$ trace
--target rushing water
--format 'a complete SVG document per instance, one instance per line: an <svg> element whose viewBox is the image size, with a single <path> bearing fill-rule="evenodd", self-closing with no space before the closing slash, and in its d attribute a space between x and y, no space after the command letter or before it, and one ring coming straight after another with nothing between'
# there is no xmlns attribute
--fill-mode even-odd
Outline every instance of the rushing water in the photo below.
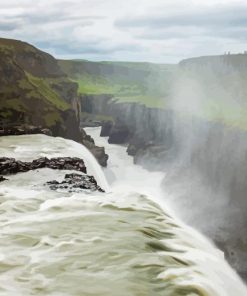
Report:
<svg viewBox="0 0 247 296"><path fill-rule="evenodd" d="M84 147L71 141L40 135L0 137L0 155L29 161L38 157L75 156L85 159L89 173L94 175L99 183L109 193L80 193L56 192L43 185L46 181L62 179L66 171L56 171L49 169L41 169L11 176L8 181L0 183L0 295L29 295L80 296L84 295L141 296L161 295L168 296L190 295L213 296L247 296L247 290L238 277L225 261L222 254L204 238L169 215L162 204L162 208L153 201L146 197L147 194L157 196L152 199L159 201L162 195L158 188L163 176L159 173L150 173L139 167L132 164L131 158L126 155L124 147L107 144L106 139L99 139L99 129L89 130L99 144L104 143L110 156L109 165L105 173L110 184L109 188L103 174L96 161Z"/></svg>

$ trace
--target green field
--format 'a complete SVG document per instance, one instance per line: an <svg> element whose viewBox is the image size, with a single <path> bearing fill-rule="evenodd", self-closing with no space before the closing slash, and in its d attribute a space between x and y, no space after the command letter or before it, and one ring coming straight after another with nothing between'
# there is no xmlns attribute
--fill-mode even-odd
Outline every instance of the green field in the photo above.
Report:
<svg viewBox="0 0 247 296"><path fill-rule="evenodd" d="M136 102L151 107L160 108L164 108L169 97L170 82L174 73L176 67L172 65L162 65L146 63L114 62L92 62L78 60L80 61L58 61L63 70L69 76L72 81L77 82L79 87L78 90L79 94L96 95L104 94L111 95L118 102Z"/></svg>
<svg viewBox="0 0 247 296"><path fill-rule="evenodd" d="M77 82L79 87L78 90L80 94L88 94L93 95L108 94L113 96L113 98L119 102L136 102L144 104L149 107L153 107L162 108L165 106L165 102L162 97L158 94L152 96L142 85L134 84L114 84L109 81L99 78L94 79L91 77L86 76L82 76L75 79L71 79L72 81Z"/></svg>
<svg viewBox="0 0 247 296"><path fill-rule="evenodd" d="M94 62L83 60L76 60L72 61L60 60L59 64L63 70L68 75L70 79L77 83L79 87L78 90L79 94L92 95L97 95L106 94L111 95L116 103L127 102L133 102L143 104L148 107L161 108L171 108L184 114L191 114L205 120L220 122L229 126L237 127L243 129L247 129L247 110L244 98L247 93L246 82L247 72L235 62L235 58L239 59L239 55L229 57L234 60L234 71L227 71L221 75L212 73L208 77L207 73L199 72L197 76L193 74L193 80L198 81L200 85L201 91L206 96L202 101L201 94L191 88L191 94L194 98L198 94L198 102L193 102L187 94L183 92L184 100L178 104L183 106L178 111L174 105L170 105L171 99L171 86L175 77L179 76L179 65L126 62ZM241 104L235 100L235 94L238 94L239 90L243 91ZM218 58L210 58L206 63L216 63ZM241 56L241 62L247 61L246 57ZM188 72L189 77L192 74Z"/></svg>

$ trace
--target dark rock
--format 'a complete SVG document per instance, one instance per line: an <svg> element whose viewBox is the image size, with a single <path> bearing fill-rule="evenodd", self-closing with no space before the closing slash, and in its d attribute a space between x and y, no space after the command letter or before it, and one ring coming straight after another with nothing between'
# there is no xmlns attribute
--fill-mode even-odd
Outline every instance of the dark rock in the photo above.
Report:
<svg viewBox="0 0 247 296"><path fill-rule="evenodd" d="M143 138L139 138L138 136L134 136L130 141L129 145L128 146L127 151L128 155L135 156L139 150L144 149L147 145L147 144Z"/></svg>
<svg viewBox="0 0 247 296"><path fill-rule="evenodd" d="M94 140L90 135L86 135L86 138L85 136L84 140L92 143L93 144L95 144Z"/></svg>
<svg viewBox="0 0 247 296"><path fill-rule="evenodd" d="M87 147L97 160L99 164L103 167L106 167L107 165L107 161L109 157L105 152L105 148L103 147L99 147L95 145L95 144L90 141L88 141L84 140L83 144Z"/></svg>
<svg viewBox="0 0 247 296"><path fill-rule="evenodd" d="M124 125L118 124L111 129L109 136L108 142L112 144L123 144L127 142L130 135L129 129Z"/></svg>
<svg viewBox="0 0 247 296"><path fill-rule="evenodd" d="M84 142L92 142L90 143L95 144L94 140L91 136L87 134L83 128L81 128L82 142L84 145Z"/></svg>
<svg viewBox="0 0 247 296"><path fill-rule="evenodd" d="M76 114L74 110L70 109L71 110L65 110L62 115L62 117L64 122L65 130L64 127L60 124L57 125L55 129L52 130L54 135L63 137L64 138L73 140L77 142L81 143L81 132L79 127L79 123L78 118L74 115Z"/></svg>
<svg viewBox="0 0 247 296"><path fill-rule="evenodd" d="M61 183L55 180L47 182L45 185L48 185L52 190L65 189L69 191L70 192L81 192L79 191L84 190L97 191L104 192L104 190L99 186L98 186L96 181L94 177L93 176L83 175L73 173L71 174L66 174L64 179Z"/></svg>
<svg viewBox="0 0 247 296"><path fill-rule="evenodd" d="M9 128L7 124L7 126L3 128L0 128L0 136L18 135L31 134L43 134L47 135L52 136L52 132L49 129L38 126L25 125L15 126L9 126Z"/></svg>
<svg viewBox="0 0 247 296"><path fill-rule="evenodd" d="M9 180L7 179L2 176L0 176L0 182L2 182L6 180Z"/></svg>
<svg viewBox="0 0 247 296"><path fill-rule="evenodd" d="M109 157L105 152L105 148L104 147L100 147L96 146L90 149L91 153L93 154L96 159L98 159L99 164L103 167L106 167L107 165L107 161Z"/></svg>
<svg viewBox="0 0 247 296"><path fill-rule="evenodd" d="M107 161L109 157L105 152L105 151L104 147L102 147L96 146L92 137L86 134L86 132L82 129L81 128L82 140L82 144L90 150L90 151L94 156L98 162L102 167L106 167L107 165Z"/></svg>
<svg viewBox="0 0 247 296"><path fill-rule="evenodd" d="M113 126L113 122L111 121L105 121L107 122L103 122L102 125L100 136L102 137L106 137L110 136L111 130Z"/></svg>
<svg viewBox="0 0 247 296"><path fill-rule="evenodd" d="M54 180L52 181L50 181L45 184L54 185L59 185L60 183L58 181Z"/></svg>
<svg viewBox="0 0 247 296"><path fill-rule="evenodd" d="M53 158L49 159L45 157L34 160L31 162L25 162L17 160L13 159L15 158L9 158L4 157L0 158L0 174L5 175L15 174L21 172L26 172L32 170L43 168L57 169L62 170L74 170L86 173L86 168L83 160L79 158L73 157L74 158L68 157L63 157Z"/></svg>

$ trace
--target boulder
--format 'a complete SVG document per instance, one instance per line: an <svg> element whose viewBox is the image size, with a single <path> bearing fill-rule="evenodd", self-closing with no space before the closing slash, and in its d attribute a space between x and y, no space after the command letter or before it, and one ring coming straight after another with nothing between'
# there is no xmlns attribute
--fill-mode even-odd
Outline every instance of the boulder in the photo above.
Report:
<svg viewBox="0 0 247 296"><path fill-rule="evenodd" d="M45 184L49 186L51 190L65 190L71 192L78 192L86 190L104 192L104 190L99 186L98 186L96 181L94 177L93 176L83 175L73 173L71 174L66 174L64 180L61 182L55 181L57 180L50 181Z"/></svg>

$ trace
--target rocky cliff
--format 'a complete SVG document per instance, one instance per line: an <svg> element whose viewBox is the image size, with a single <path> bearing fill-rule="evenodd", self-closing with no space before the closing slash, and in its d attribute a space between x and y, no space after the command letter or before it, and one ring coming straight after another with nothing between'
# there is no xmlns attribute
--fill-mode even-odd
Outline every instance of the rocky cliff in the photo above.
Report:
<svg viewBox="0 0 247 296"><path fill-rule="evenodd" d="M82 108L81 125L84 126L102 126L101 136L109 137L109 143L120 144L128 144L127 153L133 156L135 163L145 163L148 159L149 168L157 169L157 165L161 170L163 163L159 161L161 157L163 158L170 151L174 141L173 128L173 111L169 109L149 108L142 104L129 102L121 103L115 101L112 96L100 95L80 95Z"/></svg>
<svg viewBox="0 0 247 296"><path fill-rule="evenodd" d="M74 114L79 109L72 109L72 103L77 97L77 85L69 81L57 64L56 60L48 54L41 51L26 43L20 41L5 39L0 39L0 121L22 122L27 124L40 125L51 129L54 135L68 137L79 140L80 134L76 123L79 119Z"/></svg>
<svg viewBox="0 0 247 296"><path fill-rule="evenodd" d="M85 132L80 130L79 126L80 118L80 101L77 94L78 85L67 78L66 74L61 70L56 60L50 55L41 51L29 44L20 41L0 38L0 120L1 128L17 125L26 125L41 126L50 130L54 136L59 136L74 140L83 143L92 150L95 155L100 156L98 158L102 165L106 165L107 157L102 148L100 154L98 147L94 149L93 141L86 137Z"/></svg>

